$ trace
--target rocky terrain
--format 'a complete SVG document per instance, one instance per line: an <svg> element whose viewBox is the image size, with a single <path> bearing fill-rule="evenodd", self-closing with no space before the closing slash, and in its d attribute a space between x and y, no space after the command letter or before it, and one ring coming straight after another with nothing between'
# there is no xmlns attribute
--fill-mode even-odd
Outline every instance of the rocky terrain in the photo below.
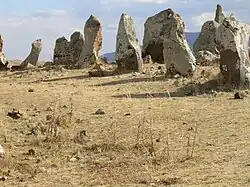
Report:
<svg viewBox="0 0 250 187"><path fill-rule="evenodd" d="M217 5L214 19L205 22L197 39L192 47L187 42L184 19L170 7L148 18L145 24L145 33L142 49L137 38L133 18L127 14L121 14L116 37L115 63L111 64L99 55L102 47L102 25L100 19L92 14L86 22L83 33L74 31L69 41L63 36L55 40L54 56L53 61L45 62L38 61L42 47L42 39L37 39L32 43L30 53L25 60L11 61L4 54L4 39L0 36L0 80L1 86L0 103L0 186L132 186L250 186L249 170L250 166L250 138L248 133L250 129L248 116L250 77L250 59L249 46L250 26L237 20L234 14L228 16L224 15L222 7Z"/></svg>

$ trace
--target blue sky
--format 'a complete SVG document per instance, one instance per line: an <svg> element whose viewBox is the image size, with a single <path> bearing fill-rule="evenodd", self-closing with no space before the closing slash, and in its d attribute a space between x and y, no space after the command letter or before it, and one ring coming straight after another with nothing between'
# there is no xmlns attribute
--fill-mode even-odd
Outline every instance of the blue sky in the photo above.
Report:
<svg viewBox="0 0 250 187"><path fill-rule="evenodd" d="M111 52L115 50L115 39L120 16L122 13L126 13L133 17L136 24L137 37L139 38L140 43L142 43L144 28L143 24L147 18L165 9L170 8L179 13L185 21L187 31L195 32L200 31L200 27L205 21L213 19L217 2L221 4L226 14L234 13L238 19L246 23L250 23L250 0L236 0L232 1L228 0L87 0L44 0L40 1L32 0L0 0L0 32L4 41L4 52L8 59L23 59L29 54L32 41L40 37L43 41L43 49L41 55L41 59L46 60L51 60L53 55L54 41L59 37L64 36L68 39L74 31L78 30L83 32L84 25L86 21L91 14L96 15L101 21L103 25L103 46L102 53Z"/></svg>

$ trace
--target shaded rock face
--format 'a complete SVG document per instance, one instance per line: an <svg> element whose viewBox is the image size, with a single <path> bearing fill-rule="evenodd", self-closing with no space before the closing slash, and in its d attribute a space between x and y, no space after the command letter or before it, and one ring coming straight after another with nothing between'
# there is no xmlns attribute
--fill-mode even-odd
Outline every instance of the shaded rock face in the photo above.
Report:
<svg viewBox="0 0 250 187"><path fill-rule="evenodd" d="M163 11L153 16L148 18L144 24L144 36L143 41L142 56L144 57L148 55L150 55L153 61L159 63L163 64L164 63L163 50L163 41L164 41L163 37L164 33L163 29L164 25L169 23L168 15L168 11L166 10Z"/></svg>
<svg viewBox="0 0 250 187"><path fill-rule="evenodd" d="M54 58L53 60L55 65L61 65L70 66L72 63L71 49L69 41L64 37L61 37L57 39L55 43L54 54Z"/></svg>
<svg viewBox="0 0 250 187"><path fill-rule="evenodd" d="M185 26L184 22L181 17L170 9L165 10L167 18L167 22L162 29L164 32L164 41L163 45L164 49L163 51L164 59L168 73L172 74L176 74L177 73L184 76L191 74L195 71L196 67L196 61L188 44L185 36L184 29L185 31Z"/></svg>
<svg viewBox="0 0 250 187"><path fill-rule="evenodd" d="M220 24L215 21L206 21L202 27L199 37L198 37L193 46L193 48L195 56L196 56L197 53L199 53L199 51L208 51L212 53L213 54L219 54L219 52L217 48L216 37L216 33L220 25Z"/></svg>
<svg viewBox="0 0 250 187"><path fill-rule="evenodd" d="M234 16L229 17L224 19L218 30L216 39L217 39L220 49L220 66L221 72L227 82L235 86L245 86L249 87L250 77L250 64L248 48L249 36L249 29L248 25L238 22Z"/></svg>
<svg viewBox="0 0 250 187"><path fill-rule="evenodd" d="M142 71L142 67L143 61L141 55L141 49L139 45L138 39L136 37L136 33L133 18L126 14L122 14L120 19L119 26L116 38L116 62L118 66L119 72L131 72L133 71L140 72Z"/></svg>
<svg viewBox="0 0 250 187"><path fill-rule="evenodd" d="M197 59L197 64L204 64L209 65L210 61L212 63L216 61L219 61L219 52L217 43L216 38L216 32L217 32L220 25L223 21L225 17L223 13L222 7L218 4L217 7L214 21L208 21L203 24L199 37L198 37L193 46L194 52L194 54ZM203 57L199 56L201 55L201 51L203 51L205 56ZM207 55L209 52L209 58ZM209 61L204 61L206 59ZM215 60L210 60L210 59L214 59Z"/></svg>
<svg viewBox="0 0 250 187"><path fill-rule="evenodd" d="M101 23L98 18L92 15L91 15L89 19L87 21L85 25L84 31L84 35L85 39L83 47L82 52L79 59L78 64L79 67L83 68L87 67L91 64L93 64L99 60L99 57L100 51L102 47L102 27Z"/></svg>
<svg viewBox="0 0 250 187"><path fill-rule="evenodd" d="M84 41L83 35L80 32L76 31L71 36L69 41L64 37L58 38L56 41L54 52L54 64L57 65L63 65L66 67L74 67L79 59L82 52Z"/></svg>
<svg viewBox="0 0 250 187"><path fill-rule="evenodd" d="M32 44L32 46L30 54L28 56L20 65L21 68L25 68L29 65L28 64L34 65L32 66L36 66L39 58L40 53L42 49L42 40L40 39L35 40Z"/></svg>
<svg viewBox="0 0 250 187"><path fill-rule="evenodd" d="M82 36L81 32L75 32L71 35L70 40L70 46L72 54L72 60L74 64L78 61L82 52L84 41L83 34Z"/></svg>

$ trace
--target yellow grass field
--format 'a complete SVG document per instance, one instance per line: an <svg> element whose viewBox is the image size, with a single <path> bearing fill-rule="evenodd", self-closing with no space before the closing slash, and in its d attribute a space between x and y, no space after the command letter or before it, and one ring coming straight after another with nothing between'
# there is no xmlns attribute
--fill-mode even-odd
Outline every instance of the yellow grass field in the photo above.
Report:
<svg viewBox="0 0 250 187"><path fill-rule="evenodd" d="M241 100L232 100L235 90L218 92L216 96L208 93L195 96L185 96L196 91L196 87L192 85L188 87L190 81L200 81L203 86L213 79L218 71L218 67L200 68L193 79L167 79L162 75L152 78L149 74L141 75L126 74L121 76L97 78L88 78L86 70L30 70L22 72L0 72L0 79L1 88L0 97L0 143L4 146L6 153L5 162L0 170L0 176L6 176L5 181L0 181L0 186L11 187L15 186L26 187L60 187L83 186L109 186L116 187L125 186L135 187L158 186L250 186L250 99L247 97ZM6 115L14 109L18 109L22 115L19 119L14 119ZM94 114L99 109L103 109L106 114L100 115ZM205 68L205 74L201 77L200 72Z"/></svg>

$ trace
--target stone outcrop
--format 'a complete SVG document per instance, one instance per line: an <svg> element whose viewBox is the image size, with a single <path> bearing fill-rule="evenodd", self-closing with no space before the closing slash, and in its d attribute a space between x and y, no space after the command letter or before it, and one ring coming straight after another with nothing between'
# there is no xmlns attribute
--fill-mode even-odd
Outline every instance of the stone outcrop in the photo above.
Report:
<svg viewBox="0 0 250 187"><path fill-rule="evenodd" d="M126 14L122 14L120 19L119 26L116 38L116 57L115 55L117 66L118 64L118 70L120 73L129 72L141 72L142 70L142 66L143 62L141 54L141 49L139 45L138 39L136 37L136 33L133 18Z"/></svg>
<svg viewBox="0 0 250 187"><path fill-rule="evenodd" d="M82 52L84 41L83 35L80 32L76 31L71 36L69 42L65 37L61 37L56 40L54 51L54 64L57 65L63 65L68 68L72 68L76 66L76 64L78 61Z"/></svg>
<svg viewBox="0 0 250 187"><path fill-rule="evenodd" d="M239 22L235 17L231 15L230 17L224 19L218 30L216 39L219 45L220 53L220 66L221 72L227 82L235 86L245 86L249 87L250 77L250 64L248 48L249 32L249 26L245 24Z"/></svg>
<svg viewBox="0 0 250 187"><path fill-rule="evenodd" d="M168 15L167 10L165 10L153 16L148 18L144 24L144 33L143 42L142 53L142 57L144 57L148 55L151 55L152 60L155 62L163 64L164 63L163 50L163 40L164 42L163 36L164 32L163 29L164 25L169 23L167 16Z"/></svg>
<svg viewBox="0 0 250 187"><path fill-rule="evenodd" d="M222 7L218 4L217 7L214 20L208 21L203 24L199 37L198 37L193 46L194 54L197 60L197 64L204 65L209 65L218 62L220 57L219 56L219 52L217 43L216 38L216 31L217 33L219 27L222 23L225 17L223 13ZM205 56L201 56L202 53Z"/></svg>
<svg viewBox="0 0 250 187"><path fill-rule="evenodd" d="M75 65L78 61L82 52L84 41L84 39L82 33L77 31L78 32L75 32L71 35L70 40L70 47L72 55L72 60Z"/></svg>
<svg viewBox="0 0 250 187"><path fill-rule="evenodd" d="M185 35L185 26L184 22L180 16L172 10L168 9L164 11L164 13L167 21L163 28L162 27L164 41L163 44L163 48L164 62L165 62L168 73L172 75L175 74L179 74L185 76L191 74L195 71L196 67L196 61L194 56L187 42Z"/></svg>
<svg viewBox="0 0 250 187"><path fill-rule="evenodd" d="M3 161L5 157L5 151L1 144L0 145L0 166L2 161L3 163Z"/></svg>
<svg viewBox="0 0 250 187"><path fill-rule="evenodd" d="M99 60L99 57L100 51L102 47L102 27L101 23L98 18L92 15L91 15L89 19L87 21L85 25L84 32L84 37L85 39L83 47L82 52L79 59L77 63L80 68L84 68L89 66L89 65L93 64Z"/></svg>
<svg viewBox="0 0 250 187"><path fill-rule="evenodd" d="M0 71L3 70L7 70L8 68L7 69L8 63L8 62L3 52L3 43L4 43L2 38L0 34Z"/></svg>
<svg viewBox="0 0 250 187"><path fill-rule="evenodd" d="M35 40L33 43L32 41L32 46L30 54L28 56L20 65L21 68L25 68L29 65L28 64L34 65L32 66L36 66L39 58L40 53L42 49L42 40L40 39Z"/></svg>
<svg viewBox="0 0 250 187"><path fill-rule="evenodd" d="M199 36L195 42L193 46L194 53L195 55L201 51L208 51L212 53L213 54L219 54L219 52L217 48L216 37L216 33L220 25L220 24L215 21L208 21L203 24L205 25L203 25Z"/></svg>
<svg viewBox="0 0 250 187"><path fill-rule="evenodd" d="M53 60L55 65L61 65L70 66L72 63L72 59L70 45L69 41L64 37L61 37L57 39L55 43L54 54Z"/></svg>

